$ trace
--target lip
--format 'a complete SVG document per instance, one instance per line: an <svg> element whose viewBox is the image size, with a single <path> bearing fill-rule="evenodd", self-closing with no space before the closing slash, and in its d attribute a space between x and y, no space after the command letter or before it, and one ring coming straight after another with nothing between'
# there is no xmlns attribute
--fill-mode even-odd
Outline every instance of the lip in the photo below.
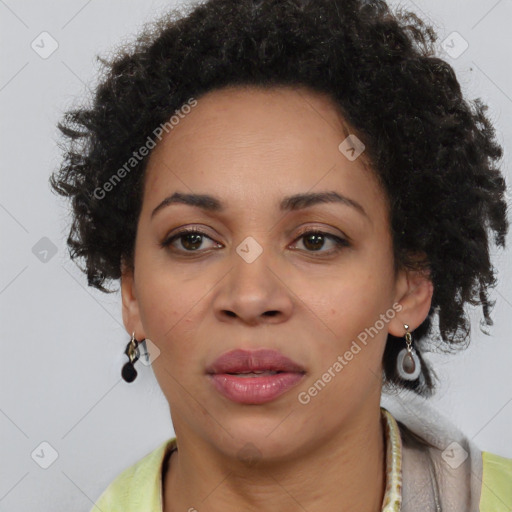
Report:
<svg viewBox="0 0 512 512"><path fill-rule="evenodd" d="M294 361L275 350L269 349L261 349L252 351L236 349L223 354L218 358L207 368L206 373L215 389L225 397L237 403L250 404L262 404L273 400L280 396L299 383L306 373L304 368ZM239 373L264 372L273 371L280 373L248 377L244 377L232 374Z"/></svg>
<svg viewBox="0 0 512 512"><path fill-rule="evenodd" d="M277 351L272 349L245 350L241 349L236 349L224 353L211 364L206 370L207 374L226 373L238 373L269 370L270 371L295 372L305 372L305 369L296 362Z"/></svg>

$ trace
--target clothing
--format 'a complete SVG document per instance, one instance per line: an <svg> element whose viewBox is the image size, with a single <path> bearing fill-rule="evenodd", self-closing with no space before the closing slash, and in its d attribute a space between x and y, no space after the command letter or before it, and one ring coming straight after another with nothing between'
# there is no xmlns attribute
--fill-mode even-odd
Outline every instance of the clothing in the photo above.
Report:
<svg viewBox="0 0 512 512"><path fill-rule="evenodd" d="M403 480L401 512L431 511L436 512L512 512L512 459L499 456L480 449L454 425L431 407L427 400L412 393L387 396L385 394L381 403L393 416L399 425L402 444L402 474Z"/></svg>
<svg viewBox="0 0 512 512"><path fill-rule="evenodd" d="M426 433L430 425L417 415L418 422L412 428L396 420L393 414L385 408L381 407L386 443L386 488L381 512L510 512L512 508L512 460L479 450L463 436L452 428L439 428ZM154 450L118 475L112 483L101 494L91 512L162 512L162 477L169 458L176 447L176 436L163 442ZM410 416L411 410L410 404L408 410Z"/></svg>

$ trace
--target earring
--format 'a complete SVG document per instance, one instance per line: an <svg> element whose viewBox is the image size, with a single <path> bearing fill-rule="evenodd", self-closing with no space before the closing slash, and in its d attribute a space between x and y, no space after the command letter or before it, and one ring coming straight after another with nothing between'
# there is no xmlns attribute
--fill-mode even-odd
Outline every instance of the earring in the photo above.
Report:
<svg viewBox="0 0 512 512"><path fill-rule="evenodd" d="M407 324L403 324L406 330L405 339L408 347L402 349L399 353L397 359L397 372L402 379L411 381L417 379L421 372L421 363L415 351L412 347L412 337L410 332L408 331L409 327Z"/></svg>
<svg viewBox="0 0 512 512"><path fill-rule="evenodd" d="M137 372L134 367L134 363L139 359L140 353L138 347L138 343L135 337L134 331L130 340L126 347L125 352L129 359L129 362L125 363L122 369L122 377L126 382L130 383L134 381L137 376Z"/></svg>

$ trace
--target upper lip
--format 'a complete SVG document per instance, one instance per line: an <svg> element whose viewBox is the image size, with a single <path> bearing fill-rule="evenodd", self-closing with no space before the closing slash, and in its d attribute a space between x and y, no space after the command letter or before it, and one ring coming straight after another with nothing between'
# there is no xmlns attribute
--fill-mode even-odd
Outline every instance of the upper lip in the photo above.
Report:
<svg viewBox="0 0 512 512"><path fill-rule="evenodd" d="M246 350L240 349L236 349L224 353L211 364L206 370L208 374L223 373L238 373L267 370L272 371L297 372L304 373L304 368L294 361L275 350L271 349Z"/></svg>

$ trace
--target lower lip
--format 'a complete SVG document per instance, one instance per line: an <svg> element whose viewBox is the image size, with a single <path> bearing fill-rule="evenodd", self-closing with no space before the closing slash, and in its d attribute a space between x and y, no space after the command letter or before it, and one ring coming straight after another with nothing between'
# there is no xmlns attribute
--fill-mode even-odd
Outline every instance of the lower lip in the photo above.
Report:
<svg viewBox="0 0 512 512"><path fill-rule="evenodd" d="M237 403L250 404L262 404L271 401L275 399L296 385L304 377L304 373L286 372L276 374L254 377L241 377L231 374L211 374L210 378L214 386L218 392L227 398Z"/></svg>

